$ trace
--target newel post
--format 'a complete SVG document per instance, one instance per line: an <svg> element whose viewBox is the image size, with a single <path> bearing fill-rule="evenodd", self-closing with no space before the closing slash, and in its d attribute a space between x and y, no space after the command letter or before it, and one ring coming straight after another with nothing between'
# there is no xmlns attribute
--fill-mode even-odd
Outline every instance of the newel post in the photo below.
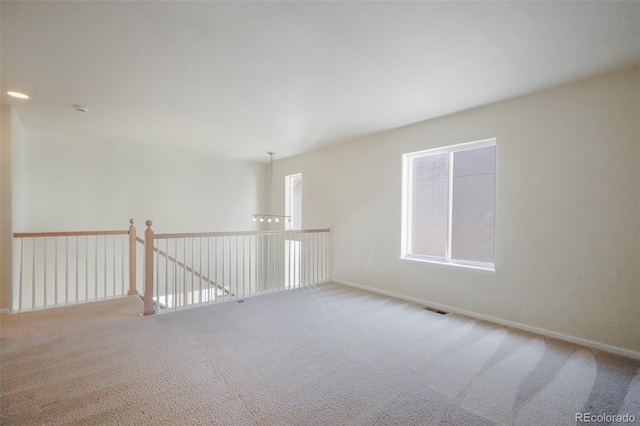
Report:
<svg viewBox="0 0 640 426"><path fill-rule="evenodd" d="M143 315L146 316L155 314L155 310L153 308L153 273L154 267L153 263L154 233L151 227L152 221L148 219L145 223L147 227L145 231L145 280L144 303L144 310Z"/></svg>
<svg viewBox="0 0 640 426"><path fill-rule="evenodd" d="M129 233L129 289L126 295L134 295L138 294L137 289L136 282L137 276L136 265L137 267L136 257L137 245L136 247L137 239L136 228L134 225L134 220L132 217L129 222L130 222Z"/></svg>

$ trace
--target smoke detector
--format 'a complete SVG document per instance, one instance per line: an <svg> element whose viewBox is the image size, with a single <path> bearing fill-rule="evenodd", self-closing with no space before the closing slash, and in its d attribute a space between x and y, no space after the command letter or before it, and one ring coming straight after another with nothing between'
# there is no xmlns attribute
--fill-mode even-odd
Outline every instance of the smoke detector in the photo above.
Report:
<svg viewBox="0 0 640 426"><path fill-rule="evenodd" d="M89 112L88 111L88 107L81 105L73 105L73 108L77 111L83 113Z"/></svg>

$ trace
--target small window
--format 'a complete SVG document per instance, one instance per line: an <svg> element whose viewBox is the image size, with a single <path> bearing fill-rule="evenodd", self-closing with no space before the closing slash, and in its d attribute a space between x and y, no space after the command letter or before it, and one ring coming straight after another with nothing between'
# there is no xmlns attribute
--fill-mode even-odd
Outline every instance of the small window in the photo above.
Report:
<svg viewBox="0 0 640 426"><path fill-rule="evenodd" d="M428 261L490 269L494 270L495 227L496 146L494 138L481 141L410 153L403 155L403 209L402 232L402 258Z"/></svg>
<svg viewBox="0 0 640 426"><path fill-rule="evenodd" d="M302 176L299 172L298 174L289 175L285 177L285 215L290 216L291 220L286 225L286 229L291 230L298 230L302 229L302 220L301 216L302 212Z"/></svg>

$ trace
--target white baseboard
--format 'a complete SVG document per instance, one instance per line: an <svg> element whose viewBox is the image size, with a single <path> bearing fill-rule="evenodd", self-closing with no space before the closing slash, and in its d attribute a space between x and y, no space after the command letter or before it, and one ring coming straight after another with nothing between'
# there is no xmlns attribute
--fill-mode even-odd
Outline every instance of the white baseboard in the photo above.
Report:
<svg viewBox="0 0 640 426"><path fill-rule="evenodd" d="M10 310L7 308L3 308L5 309L0 309L0 314L5 314L6 312L6 314L10 313Z"/></svg>
<svg viewBox="0 0 640 426"><path fill-rule="evenodd" d="M339 279L333 278L330 281L340 284L380 294L445 311L464 315L473 318L498 324L529 332L588 347L614 354L638 360L640 360L640 352L594 341L532 326L498 318L463 310L417 298L375 288Z"/></svg>

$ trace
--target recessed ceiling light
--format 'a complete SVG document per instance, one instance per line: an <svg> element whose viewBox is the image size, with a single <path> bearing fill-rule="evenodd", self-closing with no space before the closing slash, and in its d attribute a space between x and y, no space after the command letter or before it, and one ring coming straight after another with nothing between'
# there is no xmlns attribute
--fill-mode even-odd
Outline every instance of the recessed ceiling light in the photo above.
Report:
<svg viewBox="0 0 640 426"><path fill-rule="evenodd" d="M13 97L19 98L22 99L29 99L29 96L25 94L17 92L8 91L7 94Z"/></svg>

